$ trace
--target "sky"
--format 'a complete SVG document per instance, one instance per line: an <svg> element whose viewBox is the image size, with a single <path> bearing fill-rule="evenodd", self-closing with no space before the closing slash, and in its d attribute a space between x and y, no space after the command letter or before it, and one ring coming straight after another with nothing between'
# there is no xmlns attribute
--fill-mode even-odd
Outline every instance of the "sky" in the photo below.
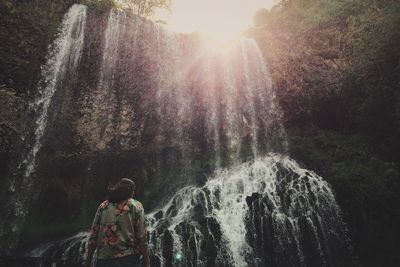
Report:
<svg viewBox="0 0 400 267"><path fill-rule="evenodd" d="M170 15L168 11L157 11L154 20L158 19L166 21L170 30L178 32L189 33L195 32L204 33L222 41L228 41L247 29L248 26L252 24L252 19L257 10L264 8L270 8L275 0L172 0L172 11Z"/></svg>

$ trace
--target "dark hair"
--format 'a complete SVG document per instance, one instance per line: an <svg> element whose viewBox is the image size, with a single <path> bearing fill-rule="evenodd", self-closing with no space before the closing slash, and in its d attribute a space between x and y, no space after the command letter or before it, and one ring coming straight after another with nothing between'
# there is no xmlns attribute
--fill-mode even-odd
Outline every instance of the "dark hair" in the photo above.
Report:
<svg viewBox="0 0 400 267"><path fill-rule="evenodd" d="M123 178L113 186L112 187L108 189L108 196L107 198L109 202L115 203L119 203L132 197L135 188L135 184L132 180L127 178Z"/></svg>

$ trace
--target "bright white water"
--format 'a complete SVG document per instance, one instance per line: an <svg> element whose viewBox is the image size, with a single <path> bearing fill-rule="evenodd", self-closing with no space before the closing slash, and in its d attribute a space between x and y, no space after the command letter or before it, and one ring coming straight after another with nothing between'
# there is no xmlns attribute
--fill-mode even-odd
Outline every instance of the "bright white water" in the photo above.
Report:
<svg viewBox="0 0 400 267"><path fill-rule="evenodd" d="M182 266L195 262L200 266L208 266L210 260L218 265L231 266L286 266L309 266L312 260L322 266L330 266L339 260L331 257L349 249L345 226L342 221L339 209L329 186L321 177L312 172L302 168L293 160L277 154L271 154L265 157L260 157L253 161L217 171L206 183L203 187L186 187L177 192L165 206L148 215L151 233L150 239L156 254L161 258L165 257L165 251L168 244L165 231L172 233L174 247L169 259L170 263L163 262L166 266L180 264L174 257L179 254L183 255ZM210 259L203 252L205 244L216 248L216 255Z"/></svg>
<svg viewBox="0 0 400 267"><path fill-rule="evenodd" d="M26 165L24 176L29 177L35 169L37 154L42 146L42 140L47 126L48 114L52 99L56 91L65 81L66 74L72 75L75 73L81 57L84 40L87 7L83 5L75 4L69 10L64 17L58 34L48 50L49 52L47 56L46 64L42 66L41 77L38 89L38 95L30 107L35 111L36 117L35 124L34 141L30 151L23 163Z"/></svg>

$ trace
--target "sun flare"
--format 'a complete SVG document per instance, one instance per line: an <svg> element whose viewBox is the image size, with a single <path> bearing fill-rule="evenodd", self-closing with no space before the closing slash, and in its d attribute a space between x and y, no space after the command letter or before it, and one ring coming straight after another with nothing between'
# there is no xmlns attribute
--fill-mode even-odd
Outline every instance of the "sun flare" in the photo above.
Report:
<svg viewBox="0 0 400 267"><path fill-rule="evenodd" d="M217 43L221 44L229 42L237 37L251 25L253 17L257 10L264 8L269 8L273 5L273 0L173 0L171 10L171 12L160 10L155 14L154 19L163 21L167 23L167 28L173 31L187 33L196 32L209 35L215 39Z"/></svg>

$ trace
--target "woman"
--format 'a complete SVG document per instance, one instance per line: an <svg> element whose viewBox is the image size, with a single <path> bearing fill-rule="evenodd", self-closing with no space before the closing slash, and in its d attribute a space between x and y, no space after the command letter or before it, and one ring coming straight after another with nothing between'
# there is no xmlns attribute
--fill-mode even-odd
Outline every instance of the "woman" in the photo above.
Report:
<svg viewBox="0 0 400 267"><path fill-rule="evenodd" d="M96 267L133 267L140 266L140 254L144 255L145 266L150 267L150 262L147 245L147 236L146 227L144 219L144 210L142 205L139 201L132 199L135 187L134 181L124 178L109 190L109 194L107 200L100 204L97 210L91 230L88 245L88 253L85 267L91 267L92 257L97 247L98 253L98 258Z"/></svg>

